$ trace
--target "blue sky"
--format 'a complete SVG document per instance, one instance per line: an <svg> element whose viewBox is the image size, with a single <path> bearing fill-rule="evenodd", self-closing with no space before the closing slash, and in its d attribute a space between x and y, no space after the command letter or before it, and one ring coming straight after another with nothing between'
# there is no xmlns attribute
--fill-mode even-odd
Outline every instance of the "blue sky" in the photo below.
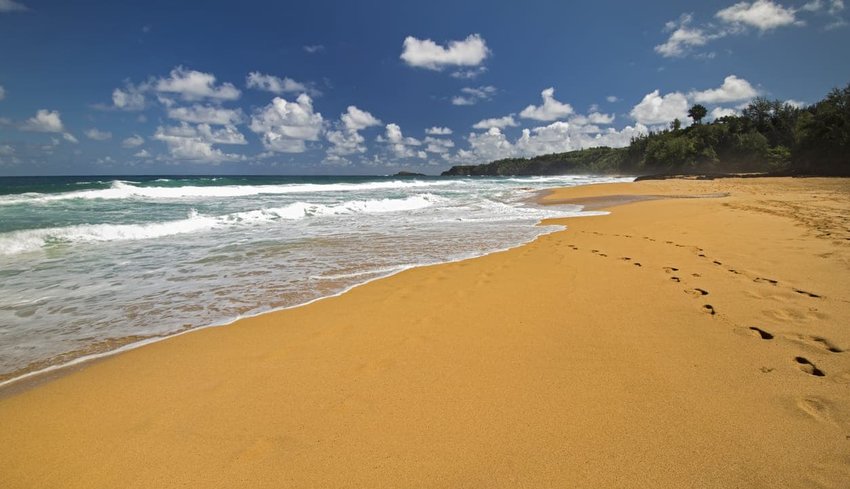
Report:
<svg viewBox="0 0 850 489"><path fill-rule="evenodd" d="M454 165L606 145L625 146L633 135L667 124L694 103L706 105L713 116L732 113L758 95L804 104L822 98L829 89L850 83L850 16L841 0L710 2L484 2L239 2L60 2L29 0L0 0L0 175L85 174L383 174L405 169L436 173Z"/></svg>

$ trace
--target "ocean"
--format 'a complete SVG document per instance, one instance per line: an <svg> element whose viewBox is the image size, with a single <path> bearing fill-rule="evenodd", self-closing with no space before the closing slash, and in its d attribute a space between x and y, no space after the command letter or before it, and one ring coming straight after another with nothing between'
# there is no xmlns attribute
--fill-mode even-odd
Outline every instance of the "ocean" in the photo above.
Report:
<svg viewBox="0 0 850 489"><path fill-rule="evenodd" d="M201 327L226 324L238 318L298 305L343 292L353 286L412 267L474 257L516 246L561 228L538 225L543 218L592 215L576 206L541 207L534 203L535 193L545 188L630 180L626 178L586 176L503 178L456 178L204 176L129 176L121 177L0 177L0 382L79 359Z"/></svg>

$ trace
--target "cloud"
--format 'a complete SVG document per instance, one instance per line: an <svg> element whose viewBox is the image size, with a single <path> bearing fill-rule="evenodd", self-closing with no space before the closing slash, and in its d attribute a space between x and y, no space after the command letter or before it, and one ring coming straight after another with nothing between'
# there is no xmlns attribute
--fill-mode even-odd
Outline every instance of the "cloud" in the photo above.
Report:
<svg viewBox="0 0 850 489"><path fill-rule="evenodd" d="M453 141L449 139L445 138L437 138L429 136L424 139L425 151L429 153L441 154L445 154L449 152L455 145Z"/></svg>
<svg viewBox="0 0 850 489"><path fill-rule="evenodd" d="M355 106L349 106L346 112L340 116L340 121L336 124L337 128L326 132L326 137L331 144L327 151L327 160L331 162L342 162L342 156L357 153L364 153L366 150L365 139L358 131L371 127L381 125L381 121L368 112L360 109Z"/></svg>
<svg viewBox="0 0 850 489"><path fill-rule="evenodd" d="M413 158L415 157L422 158L426 157L425 152L417 149L423 143L415 138L404 136L400 127L394 123L390 123L386 125L384 137L379 136L378 141L387 144L390 151L398 158Z"/></svg>
<svg viewBox="0 0 850 489"><path fill-rule="evenodd" d="M543 103L539 106L529 105L520 112L520 117L542 121L553 121L567 116L573 113L573 108L569 105L554 99L554 88L550 87L542 91L541 95L543 99Z"/></svg>
<svg viewBox="0 0 850 489"><path fill-rule="evenodd" d="M614 122L616 116L612 114L604 114L597 111L594 111L586 115L577 115L569 119L569 122L574 125L581 125L581 126L589 124L597 125L608 125Z"/></svg>
<svg viewBox="0 0 850 489"><path fill-rule="evenodd" d="M679 92L674 92L661 96L659 90L656 90L646 95L645 95L641 102L634 106L630 114L638 123L646 125L666 124L677 118L683 121L687 120L688 101L685 95Z"/></svg>
<svg viewBox="0 0 850 489"><path fill-rule="evenodd" d="M780 27L790 25L797 23L794 9L784 7L769 0L757 0L751 3L744 1L718 11L715 15L718 19L731 24L741 25L754 27L763 32Z"/></svg>
<svg viewBox="0 0 850 489"><path fill-rule="evenodd" d="M218 107L195 104L188 107L176 107L168 108L167 113L169 118L192 123L202 123L220 125L234 125L243 122L244 115L241 109L226 109Z"/></svg>
<svg viewBox="0 0 850 489"><path fill-rule="evenodd" d="M93 140L99 141L103 141L108 140L112 138L112 133L107 131L101 131L95 128L84 131L85 136Z"/></svg>
<svg viewBox="0 0 850 489"><path fill-rule="evenodd" d="M22 4L18 2L11 0L0 0L0 13L17 12L29 11L29 8Z"/></svg>
<svg viewBox="0 0 850 489"><path fill-rule="evenodd" d="M489 56L490 52L484 39L479 34L472 34L462 41L450 41L446 47L439 45L430 39L421 40L411 36L406 37L403 43L403 51L400 57L409 66L439 71L448 66L474 67L480 65Z"/></svg>
<svg viewBox="0 0 850 489"><path fill-rule="evenodd" d="M3 86L0 86L0 100L2 100L5 98L6 94L6 92Z"/></svg>
<svg viewBox="0 0 850 489"><path fill-rule="evenodd" d="M617 96L611 95L610 95L606 97L606 101L610 103L615 103L619 101L620 100Z"/></svg>
<svg viewBox="0 0 850 489"><path fill-rule="evenodd" d="M64 131L64 128L59 111L51 111L44 109L42 109L37 111L36 115L25 122L22 129L28 131L55 133L60 133Z"/></svg>
<svg viewBox="0 0 850 489"><path fill-rule="evenodd" d="M195 127L182 121L179 126L163 127L158 127L152 139L164 142L168 148L170 156L176 160L215 164L224 161L235 161L245 159L243 155L228 154L213 146L214 144L243 145L248 143L243 136L234 126L228 126L214 131L208 124L200 124Z"/></svg>
<svg viewBox="0 0 850 489"><path fill-rule="evenodd" d="M135 85L127 82L124 88L117 88L113 90L112 97L113 107L120 110L133 111L144 110L146 103L144 92L149 88L147 84Z"/></svg>
<svg viewBox="0 0 850 489"><path fill-rule="evenodd" d="M728 116L735 116L739 115L738 111L733 108L716 107L712 109L709 115L712 120L720 119L720 118Z"/></svg>
<svg viewBox="0 0 850 489"><path fill-rule="evenodd" d="M15 154L15 148L7 144L5 145L0 145L0 156L10 156Z"/></svg>
<svg viewBox="0 0 850 489"><path fill-rule="evenodd" d="M515 120L512 114L498 118L492 118L484 119L474 124L472 127L476 129L484 129L497 128L502 129L506 127L515 127L519 125Z"/></svg>
<svg viewBox="0 0 850 489"><path fill-rule="evenodd" d="M476 88L472 87L465 87L461 89L463 95L452 97L452 105L473 105L482 100L489 100L497 91L496 87L487 85L489 86L481 86Z"/></svg>
<svg viewBox="0 0 850 489"><path fill-rule="evenodd" d="M665 43L655 46L654 50L664 57L681 57L691 52L691 48L703 46L712 40L717 39L726 35L724 31L709 33L701 28L691 26L693 18L691 14L684 14L676 21L667 22L664 30L672 32Z"/></svg>
<svg viewBox="0 0 850 489"><path fill-rule="evenodd" d="M426 129L425 133L429 135L450 135L454 132L450 128L444 127L433 126L433 127Z"/></svg>
<svg viewBox="0 0 850 489"><path fill-rule="evenodd" d="M66 132L65 131L62 135L63 139L69 142L74 144L78 144L78 139L70 133Z"/></svg>
<svg viewBox="0 0 850 489"><path fill-rule="evenodd" d="M123 140L121 144L124 148L134 148L140 146L144 144L144 140L141 136L137 135L133 135Z"/></svg>
<svg viewBox="0 0 850 489"><path fill-rule="evenodd" d="M746 80L733 75L728 75L724 80L723 84L719 88L692 92L689 95L693 100L699 103L709 103L713 104L751 99L760 93Z"/></svg>
<svg viewBox="0 0 850 489"><path fill-rule="evenodd" d="M147 150L143 149L133 155L134 157L143 158L149 158L151 157L150 153Z"/></svg>
<svg viewBox="0 0 850 489"><path fill-rule="evenodd" d="M268 75L257 72L251 72L246 78L246 87L266 91L276 94L291 93L307 93L313 96L320 95L319 91L314 89L303 83L299 82L287 77L281 78L272 75Z"/></svg>
<svg viewBox="0 0 850 489"><path fill-rule="evenodd" d="M213 74L187 69L182 66L178 66L171 71L168 77L157 80L154 86L157 92L178 94L183 100L192 101L204 99L209 99L221 101L229 101L238 99L242 93L233 84L226 83L216 86L216 78Z"/></svg>
<svg viewBox="0 0 850 489"><path fill-rule="evenodd" d="M312 100L308 94L300 94L294 102L290 102L281 97L275 97L270 104L258 110L252 115L249 127L254 132L261 135L262 143L266 149L273 152L288 153L300 153L306 150L306 141L315 141L319 139L323 125L323 119L321 114L313 110Z"/></svg>
<svg viewBox="0 0 850 489"><path fill-rule="evenodd" d="M304 51L310 54L314 54L325 51L325 46L321 44L317 44L315 45L307 45L303 46Z"/></svg>

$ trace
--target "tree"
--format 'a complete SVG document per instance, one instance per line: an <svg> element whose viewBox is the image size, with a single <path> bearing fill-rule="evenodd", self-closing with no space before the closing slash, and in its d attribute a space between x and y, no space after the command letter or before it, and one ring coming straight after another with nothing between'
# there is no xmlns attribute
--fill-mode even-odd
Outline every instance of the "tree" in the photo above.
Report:
<svg viewBox="0 0 850 489"><path fill-rule="evenodd" d="M688 111L688 116L693 119L695 123L699 124L703 118L707 115L707 109L703 105L699 104L695 104L695 105L691 107Z"/></svg>
<svg viewBox="0 0 850 489"><path fill-rule="evenodd" d="M677 118L675 118L671 123L669 128L673 131L678 131L681 127L681 121Z"/></svg>

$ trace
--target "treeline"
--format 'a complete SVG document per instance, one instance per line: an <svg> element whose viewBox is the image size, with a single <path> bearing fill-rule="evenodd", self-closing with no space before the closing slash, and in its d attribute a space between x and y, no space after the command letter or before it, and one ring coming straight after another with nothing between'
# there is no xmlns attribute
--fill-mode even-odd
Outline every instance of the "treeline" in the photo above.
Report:
<svg viewBox="0 0 850 489"><path fill-rule="evenodd" d="M481 165L454 166L442 175L549 175L574 173L671 174L762 172L778 174L850 175L850 84L845 88L832 90L823 100L806 107L796 107L782 101L756 98L737 116L726 116L705 124L700 122L707 110L698 104L688 111L695 123L683 129L679 120L671 121L669 128L633 138L630 145L624 148L601 147L527 158L504 159Z"/></svg>

